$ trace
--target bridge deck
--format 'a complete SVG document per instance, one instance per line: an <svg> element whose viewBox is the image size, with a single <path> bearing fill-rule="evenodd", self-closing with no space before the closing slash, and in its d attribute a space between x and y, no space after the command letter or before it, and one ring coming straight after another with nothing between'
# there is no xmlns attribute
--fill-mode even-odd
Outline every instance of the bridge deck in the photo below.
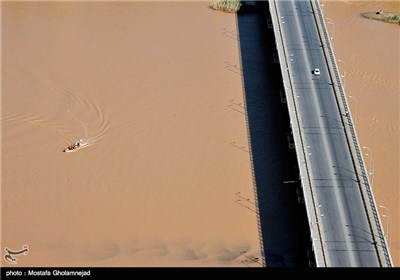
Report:
<svg viewBox="0 0 400 280"><path fill-rule="evenodd" d="M302 179L307 211L309 217L314 249L318 266L361 267L390 266L391 258L382 257L382 247L387 251L386 243L381 232L375 229L381 228L380 221L375 219L366 200L363 180L360 180L359 170L364 168L363 163L354 159L354 153L348 139L348 127L353 124L341 107L335 86L337 82L326 57L316 21L313 3L308 1L271 1L270 6L281 67L283 74L296 147L299 160L299 166ZM311 72L315 68L319 68L321 73L318 77Z"/></svg>

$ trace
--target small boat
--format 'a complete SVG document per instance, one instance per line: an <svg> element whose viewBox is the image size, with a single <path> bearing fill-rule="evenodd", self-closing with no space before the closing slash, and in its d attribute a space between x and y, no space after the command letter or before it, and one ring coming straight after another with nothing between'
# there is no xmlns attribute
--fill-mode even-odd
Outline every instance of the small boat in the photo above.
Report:
<svg viewBox="0 0 400 280"><path fill-rule="evenodd" d="M65 152L69 152L75 150L81 146L81 145L80 141L76 141L75 143L68 146L62 151Z"/></svg>

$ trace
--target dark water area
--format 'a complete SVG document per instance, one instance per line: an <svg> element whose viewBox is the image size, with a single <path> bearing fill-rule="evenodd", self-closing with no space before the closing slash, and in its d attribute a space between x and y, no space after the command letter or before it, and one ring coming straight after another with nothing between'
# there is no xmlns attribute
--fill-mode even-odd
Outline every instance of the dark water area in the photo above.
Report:
<svg viewBox="0 0 400 280"><path fill-rule="evenodd" d="M257 191L264 252L267 267L309 267L307 253L310 243L307 217L304 205L299 203L296 189L299 185L299 178L295 150L289 148L288 137L290 138L290 123L286 103L281 102L280 92L283 88L282 79L279 64L274 62L275 42L273 30L268 27L269 7L267 1L246 1L243 5L237 16L242 71L243 75L243 89L245 93L248 126L252 151L253 177Z"/></svg>

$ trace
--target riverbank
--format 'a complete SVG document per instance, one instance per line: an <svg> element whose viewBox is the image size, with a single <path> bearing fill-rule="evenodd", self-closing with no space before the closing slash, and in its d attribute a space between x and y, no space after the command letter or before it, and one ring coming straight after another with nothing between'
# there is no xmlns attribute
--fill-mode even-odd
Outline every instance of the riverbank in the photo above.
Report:
<svg viewBox="0 0 400 280"><path fill-rule="evenodd" d="M400 25L400 13L383 12L381 11L379 12L372 13L370 12L366 13L362 13L362 16L369 19L377 20L389 23L392 23Z"/></svg>

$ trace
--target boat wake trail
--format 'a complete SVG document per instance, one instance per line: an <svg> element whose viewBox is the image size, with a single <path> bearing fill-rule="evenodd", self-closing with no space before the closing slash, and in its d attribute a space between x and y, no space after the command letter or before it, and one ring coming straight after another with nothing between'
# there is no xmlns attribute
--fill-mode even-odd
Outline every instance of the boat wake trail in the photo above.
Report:
<svg viewBox="0 0 400 280"><path fill-rule="evenodd" d="M56 88L52 90L59 92L70 100L69 108L66 113L65 120L73 120L74 129L67 136L67 141L70 143L75 141L80 137L81 148L89 147L99 141L104 137L109 126L106 116L101 108L93 102L76 95L71 92L73 91Z"/></svg>
<svg viewBox="0 0 400 280"><path fill-rule="evenodd" d="M15 90L18 94L12 95L12 102L18 105L9 108L17 108L24 113L8 113L7 111L2 113L2 121L7 122L23 122L44 128L54 129L65 140L66 146L79 141L81 145L78 149L69 151L72 152L94 145L104 137L109 127L109 119L106 115L104 110L92 100L83 94L76 94L76 91L62 85L54 86L34 76L34 73L24 73L24 75L13 73L11 78L9 73L8 81L13 85L10 94ZM45 105L31 106L31 104L37 104L36 99L46 100ZM24 103L23 107L19 104Z"/></svg>

